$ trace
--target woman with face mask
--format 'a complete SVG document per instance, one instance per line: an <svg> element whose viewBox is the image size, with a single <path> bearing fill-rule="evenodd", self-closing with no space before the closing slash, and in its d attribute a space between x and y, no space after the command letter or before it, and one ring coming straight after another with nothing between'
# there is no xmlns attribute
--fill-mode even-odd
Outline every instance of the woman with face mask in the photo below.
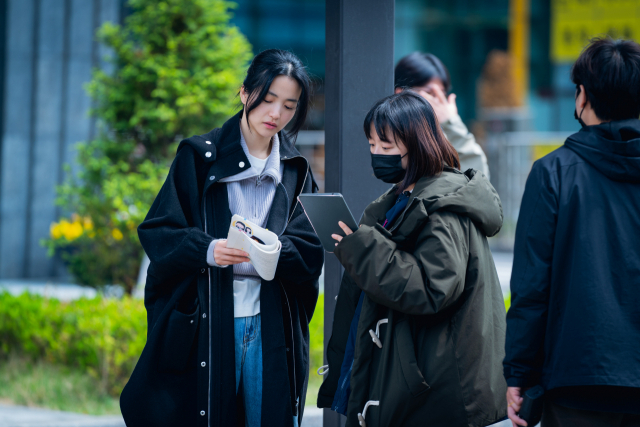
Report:
<svg viewBox="0 0 640 427"><path fill-rule="evenodd" d="M364 131L369 141L373 170L376 178L395 185L366 208L358 230L354 232L340 222L346 237L335 235L335 254L345 269L337 301L332 334L327 351L329 369L319 393L318 406L329 408L347 416L347 426L486 426L506 418L507 408L501 364L504 354L505 308L487 237L496 234L502 225L502 211L499 197L485 176L475 171L460 172L457 153L443 135L433 108L424 98L412 91L404 91L379 101L369 112L364 123Z"/></svg>

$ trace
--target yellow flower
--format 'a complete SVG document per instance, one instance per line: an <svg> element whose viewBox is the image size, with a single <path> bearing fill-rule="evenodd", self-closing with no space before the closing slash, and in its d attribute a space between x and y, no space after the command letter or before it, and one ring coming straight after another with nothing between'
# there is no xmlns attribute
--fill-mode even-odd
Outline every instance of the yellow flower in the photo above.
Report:
<svg viewBox="0 0 640 427"><path fill-rule="evenodd" d="M57 240L61 238L62 237L62 233L59 224L55 222L52 222L50 226L50 235L52 239Z"/></svg>
<svg viewBox="0 0 640 427"><path fill-rule="evenodd" d="M70 223L66 220L61 221L61 225L65 224L62 229L62 233L67 240L70 241L76 240L78 238L83 234L83 229L79 222Z"/></svg>
<svg viewBox="0 0 640 427"><path fill-rule="evenodd" d="M112 235L114 239L118 241L123 239L123 234L119 229L115 228L112 231Z"/></svg>

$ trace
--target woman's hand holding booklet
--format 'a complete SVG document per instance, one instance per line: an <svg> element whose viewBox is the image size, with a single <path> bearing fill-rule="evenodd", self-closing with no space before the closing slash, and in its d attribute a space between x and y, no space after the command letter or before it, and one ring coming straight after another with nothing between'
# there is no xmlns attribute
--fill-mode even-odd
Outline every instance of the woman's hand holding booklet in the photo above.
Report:
<svg viewBox="0 0 640 427"><path fill-rule="evenodd" d="M253 223L245 219L238 215L233 215L226 243L227 248L242 250L248 254L249 261L254 267L259 275L266 280L273 280L275 273L282 246L276 234Z"/></svg>

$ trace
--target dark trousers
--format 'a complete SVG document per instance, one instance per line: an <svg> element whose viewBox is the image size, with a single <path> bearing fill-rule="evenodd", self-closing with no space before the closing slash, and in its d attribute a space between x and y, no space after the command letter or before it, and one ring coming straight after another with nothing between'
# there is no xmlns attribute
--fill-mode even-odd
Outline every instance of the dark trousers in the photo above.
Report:
<svg viewBox="0 0 640 427"><path fill-rule="evenodd" d="M640 415L608 412L590 411L570 408L558 405L547 401L544 406L541 422L541 427L640 427Z"/></svg>

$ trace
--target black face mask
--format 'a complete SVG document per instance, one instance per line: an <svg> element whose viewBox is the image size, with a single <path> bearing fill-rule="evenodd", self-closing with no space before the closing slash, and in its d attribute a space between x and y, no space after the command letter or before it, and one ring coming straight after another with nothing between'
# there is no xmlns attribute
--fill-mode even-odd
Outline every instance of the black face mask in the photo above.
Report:
<svg viewBox="0 0 640 427"><path fill-rule="evenodd" d="M405 177L406 171L402 166L401 160L405 156L397 155L383 155L371 154L372 166L376 178L381 180L386 183L390 183L394 184L400 182Z"/></svg>
<svg viewBox="0 0 640 427"><path fill-rule="evenodd" d="M587 126L585 122L581 119L581 116L584 110L584 106L581 111L580 115L577 114L577 110L575 108L574 111L574 118L578 121L582 128L584 128ZM576 100L577 98L577 97L580 93L581 90L579 86L578 85L576 96Z"/></svg>

